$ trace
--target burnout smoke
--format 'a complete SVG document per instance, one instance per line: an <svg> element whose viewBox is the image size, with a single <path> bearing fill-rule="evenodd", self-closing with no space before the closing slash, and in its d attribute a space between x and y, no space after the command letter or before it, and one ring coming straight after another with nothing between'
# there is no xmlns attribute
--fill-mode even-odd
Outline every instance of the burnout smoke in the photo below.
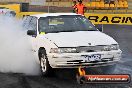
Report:
<svg viewBox="0 0 132 88"><path fill-rule="evenodd" d="M31 51L31 44L29 39L27 35L26 36L26 31L28 30L24 30L21 25L22 22L15 19L16 18L10 17L0 16L0 72L4 72L19 73L24 73L28 75L35 75L39 73L39 66L36 64L33 53Z"/></svg>

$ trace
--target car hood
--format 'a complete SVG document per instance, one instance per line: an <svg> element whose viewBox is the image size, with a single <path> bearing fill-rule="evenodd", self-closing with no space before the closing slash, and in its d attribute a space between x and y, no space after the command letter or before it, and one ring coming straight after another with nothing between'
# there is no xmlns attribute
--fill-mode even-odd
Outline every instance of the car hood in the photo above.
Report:
<svg viewBox="0 0 132 88"><path fill-rule="evenodd" d="M91 46L102 45L106 45L117 44L117 43L114 39L107 35L101 32L97 31L79 31L77 32L67 32L53 33L49 33L44 35L45 37L54 43L59 47L72 47L87 46Z"/></svg>

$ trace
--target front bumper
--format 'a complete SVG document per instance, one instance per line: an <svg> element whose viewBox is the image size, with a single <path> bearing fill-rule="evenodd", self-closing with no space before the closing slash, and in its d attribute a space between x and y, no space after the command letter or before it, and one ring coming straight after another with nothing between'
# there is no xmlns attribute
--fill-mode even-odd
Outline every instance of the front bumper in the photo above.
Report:
<svg viewBox="0 0 132 88"><path fill-rule="evenodd" d="M114 64L120 60L122 51L120 50L115 50L111 51L107 51L97 52L81 53L67 53L57 54L53 53L48 55L48 57L49 63L52 68L78 68L79 66L86 67L96 67L110 65ZM90 61L90 62L85 59L87 58L82 58L82 55L93 55L96 54L100 54L101 56L101 61Z"/></svg>

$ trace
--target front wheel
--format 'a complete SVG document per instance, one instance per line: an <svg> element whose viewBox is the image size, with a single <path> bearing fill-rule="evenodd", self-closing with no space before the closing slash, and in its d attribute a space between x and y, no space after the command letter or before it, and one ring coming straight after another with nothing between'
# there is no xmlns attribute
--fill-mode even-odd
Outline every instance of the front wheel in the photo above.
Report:
<svg viewBox="0 0 132 88"><path fill-rule="evenodd" d="M46 51L45 50L41 50L39 56L40 54L40 67L42 75L43 76L49 76L51 72L51 68L52 69L49 64L48 57L47 59Z"/></svg>

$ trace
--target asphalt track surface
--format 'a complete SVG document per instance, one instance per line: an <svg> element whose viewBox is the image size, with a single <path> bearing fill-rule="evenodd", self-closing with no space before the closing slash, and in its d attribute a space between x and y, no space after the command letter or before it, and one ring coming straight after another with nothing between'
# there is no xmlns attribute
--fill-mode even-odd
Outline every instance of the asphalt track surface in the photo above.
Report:
<svg viewBox="0 0 132 88"><path fill-rule="evenodd" d="M0 73L0 88L132 88L132 83L126 84L91 84L79 85L74 77L75 75L75 71L72 69L66 70L68 69L63 69L55 71L56 75L49 77L44 78L39 75L40 76L26 76L22 74L8 73ZM131 74L132 76L132 46L132 26L126 26L128 25L123 26L119 25L104 25L104 32L109 35L113 37L120 45L120 47L123 52L121 61L118 63L115 72L117 74Z"/></svg>

